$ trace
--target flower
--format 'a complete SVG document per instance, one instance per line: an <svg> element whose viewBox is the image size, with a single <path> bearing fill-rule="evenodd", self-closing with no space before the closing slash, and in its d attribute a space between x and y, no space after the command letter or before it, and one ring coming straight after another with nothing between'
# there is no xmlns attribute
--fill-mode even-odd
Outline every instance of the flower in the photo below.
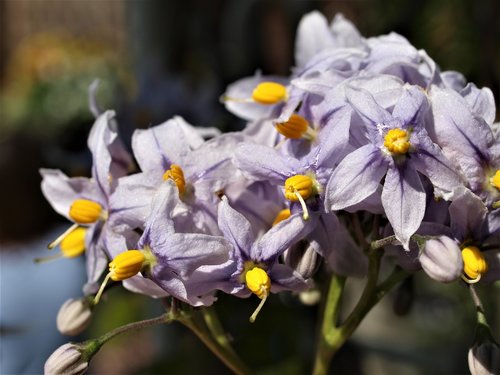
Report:
<svg viewBox="0 0 500 375"><path fill-rule="evenodd" d="M459 279L464 267L459 246L454 240L446 236L439 236L439 237L426 240L422 250L418 257L423 270L432 278L440 282L451 282Z"/></svg>
<svg viewBox="0 0 500 375"><path fill-rule="evenodd" d="M88 361L84 359L82 355L83 349L80 345L71 343L66 343L54 351L44 364L44 375L76 375L85 374L88 368Z"/></svg>
<svg viewBox="0 0 500 375"><path fill-rule="evenodd" d="M72 235L76 231L81 231L80 227L85 227L85 242L88 282L84 289L85 294L93 293L97 288L97 282L106 265L108 255L106 249L103 245L104 240L111 231L116 214L124 215L126 211L136 209L128 202L123 200L112 201L111 197L117 185L117 181L119 177L126 175L132 160L118 137L114 111L106 111L97 118L89 134L88 145L92 153L93 161L91 178L78 177L69 178L59 170L40 169L43 178L41 186L43 194L56 211L75 223L67 231L49 245L49 249L61 243L63 252L65 247L63 241Z"/></svg>
<svg viewBox="0 0 500 375"><path fill-rule="evenodd" d="M80 299L68 299L60 308L56 318L57 328L61 334L71 336L76 336L85 330L91 322L92 314L91 305L85 297Z"/></svg>
<svg viewBox="0 0 500 375"><path fill-rule="evenodd" d="M378 189L381 179L385 176L381 197L384 210L398 240L408 249L410 236L419 228L425 212L426 196L419 173L429 178L435 188L435 194L451 200L461 183L460 176L456 173L452 165L444 156L437 145L432 142L425 129L424 118L428 109L426 97L420 88L413 86L406 86L391 113L377 103L369 92L363 89L346 88L346 97L358 115L362 118L369 136L369 143L356 149L345 157L334 170L326 186L325 203L328 210L339 210L357 204L374 193Z"/></svg>

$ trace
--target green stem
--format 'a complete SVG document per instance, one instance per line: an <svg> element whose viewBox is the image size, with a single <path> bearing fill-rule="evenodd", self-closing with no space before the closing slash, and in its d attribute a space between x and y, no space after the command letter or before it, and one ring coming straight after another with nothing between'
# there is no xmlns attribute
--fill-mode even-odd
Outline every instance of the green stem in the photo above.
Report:
<svg viewBox="0 0 500 375"><path fill-rule="evenodd" d="M331 346L327 339L330 332L335 329L339 311L341 298L345 283L345 277L338 276L333 274L331 278L323 312L322 323L318 337L316 356L314 366L314 374L324 374L327 372L328 366L334 353L331 349Z"/></svg>
<svg viewBox="0 0 500 375"><path fill-rule="evenodd" d="M92 339L87 341L83 343L83 348L82 357L85 361L89 361L100 349L105 343L116 336L126 332L160 324L169 323L175 320L176 318L172 313L166 313L154 318L131 323L118 327L96 339Z"/></svg>
<svg viewBox="0 0 500 375"><path fill-rule="evenodd" d="M340 296L330 291L326 302L321 333L313 373L315 375L323 375L327 373L331 360L336 353L353 333L368 313L387 293L391 289L409 274L397 267L390 276L377 287L382 252L372 250L369 254L369 269L367 282L364 291L357 304L343 324L336 326L335 322L332 318L337 316ZM336 284L333 279L331 286ZM328 312L333 310L335 313Z"/></svg>
<svg viewBox="0 0 500 375"><path fill-rule="evenodd" d="M251 373L242 362L235 354L233 350L228 350L212 337L210 332L202 323L198 316L193 316L193 318L189 317L188 318L180 317L178 320L193 332L207 347L211 352L215 355L233 372L238 375L246 375Z"/></svg>
<svg viewBox="0 0 500 375"><path fill-rule="evenodd" d="M205 322L212 336L217 342L217 343L235 356L237 355L233 348L227 335L219 319L214 307L210 307L204 308L201 311Z"/></svg>

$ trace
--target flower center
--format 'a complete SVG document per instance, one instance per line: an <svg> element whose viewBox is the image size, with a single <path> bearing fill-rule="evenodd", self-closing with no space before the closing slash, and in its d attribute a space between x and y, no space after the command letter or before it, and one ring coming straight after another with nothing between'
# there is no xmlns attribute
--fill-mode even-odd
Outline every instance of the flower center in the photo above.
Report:
<svg viewBox="0 0 500 375"><path fill-rule="evenodd" d="M409 141L409 133L405 130L399 128L395 128L388 131L384 139L384 145L387 150L392 154L399 155L406 154L409 150L411 145Z"/></svg>
<svg viewBox="0 0 500 375"><path fill-rule="evenodd" d="M256 86L252 93L252 97L253 101L261 104L268 105L276 104L283 101L286 101L288 96L286 87L278 83L274 82L262 82Z"/></svg>
<svg viewBox="0 0 500 375"><path fill-rule="evenodd" d="M464 271L465 277L462 278L469 283L474 283L478 282L483 274L487 272L488 268L487 262L481 252L477 247L473 246L469 246L462 249L462 257L464 265Z"/></svg>
<svg viewBox="0 0 500 375"><path fill-rule="evenodd" d="M497 170L495 174L490 178L490 184L497 189L500 190L500 169L498 170Z"/></svg>
<svg viewBox="0 0 500 375"><path fill-rule="evenodd" d="M281 123L276 123L276 130L281 134L288 138L293 139L304 139L311 140L315 139L316 135L315 131L309 127L308 121L303 117L297 114L292 114L288 121Z"/></svg>
<svg viewBox="0 0 500 375"><path fill-rule="evenodd" d="M70 208L69 213L70 218L74 220L76 223L83 224L90 224L95 222L100 219L105 219L105 214L103 211L102 206L98 203L90 200L84 199L78 199L73 202Z"/></svg>
<svg viewBox="0 0 500 375"><path fill-rule="evenodd" d="M266 271L259 267L255 267L245 273L245 281L246 285L250 291L255 294L262 300L250 318L250 322L254 322L257 316L264 304L270 292L271 286L271 281Z"/></svg>
<svg viewBox="0 0 500 375"><path fill-rule="evenodd" d="M173 164L172 164L169 170L166 171L163 175L163 180L165 180L172 179L175 183L177 185L179 192L180 196L184 194L186 188L186 184L183 171L181 167L179 165Z"/></svg>
<svg viewBox="0 0 500 375"><path fill-rule="evenodd" d="M273 222L272 226L274 226L280 222L287 219L291 216L291 212L290 209L287 208L280 211L276 216L274 221Z"/></svg>

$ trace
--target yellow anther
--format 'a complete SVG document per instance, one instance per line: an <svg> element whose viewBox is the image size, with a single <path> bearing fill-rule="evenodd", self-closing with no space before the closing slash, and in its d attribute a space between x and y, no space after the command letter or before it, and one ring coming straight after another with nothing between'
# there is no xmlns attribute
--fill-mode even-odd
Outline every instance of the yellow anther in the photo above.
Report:
<svg viewBox="0 0 500 375"><path fill-rule="evenodd" d="M384 145L388 151L392 154L399 155L407 153L409 150L411 145L409 141L409 135L408 131L399 128L395 128L388 131L384 139Z"/></svg>
<svg viewBox="0 0 500 375"><path fill-rule="evenodd" d="M276 130L281 134L288 138L293 139L297 139L304 138L309 140L313 140L315 138L315 134L314 130L310 128L307 120L303 117L297 114L292 114L288 121L281 123L276 123Z"/></svg>
<svg viewBox="0 0 500 375"><path fill-rule="evenodd" d="M254 268L246 272L245 277L246 286L255 294L261 299L265 297L269 293L271 286L271 281L268 275L265 270L259 267L254 267Z"/></svg>
<svg viewBox="0 0 500 375"><path fill-rule="evenodd" d="M270 292L271 286L271 281L268 275L265 270L259 267L255 267L245 273L245 279L246 285L250 291L258 296L261 300L258 306L251 316L249 320L253 323L268 297Z"/></svg>
<svg viewBox="0 0 500 375"><path fill-rule="evenodd" d="M492 186L493 186L497 189L500 190L500 169L498 170L497 170L495 174L490 178L490 182Z"/></svg>
<svg viewBox="0 0 500 375"><path fill-rule="evenodd" d="M182 168L178 165L174 164L172 164L169 170L166 171L163 176L163 180L171 179L174 181L178 188L180 195L184 193L186 186L184 175Z"/></svg>
<svg viewBox="0 0 500 375"><path fill-rule="evenodd" d="M286 87L278 83L274 82L262 82L256 86L252 93L252 97L253 101L261 104L268 105L276 104L283 101L287 101L287 91Z"/></svg>
<svg viewBox="0 0 500 375"><path fill-rule="evenodd" d="M308 176L304 175L295 175L288 178L285 182L285 197L289 200L294 202L299 201L299 199L296 193L300 194L303 199L308 199L312 195L314 182L312 178Z"/></svg>
<svg viewBox="0 0 500 375"><path fill-rule="evenodd" d="M134 276L139 273L143 266L146 258L143 252L138 250L130 250L120 254L116 257L109 264L110 278L115 281L119 281L127 279Z"/></svg>
<svg viewBox="0 0 500 375"><path fill-rule="evenodd" d="M464 273L466 277L463 279L469 283L473 283L478 282L483 274L487 272L488 268L486 261L480 250L474 246L469 246L462 249L462 257L464 265Z"/></svg>
<svg viewBox="0 0 500 375"><path fill-rule="evenodd" d="M295 202L300 202L303 212L303 219L308 221L309 217L308 209L305 200L309 198L310 196L319 192L319 188L317 182L309 176L305 175L296 175L288 178L285 182L285 189L284 194L286 199Z"/></svg>
<svg viewBox="0 0 500 375"><path fill-rule="evenodd" d="M85 242L86 228L82 227L78 227L70 233L61 241L60 246L61 251L64 257L69 258L77 257L82 254L85 250Z"/></svg>
<svg viewBox="0 0 500 375"><path fill-rule="evenodd" d="M94 305L98 303L106 285L110 278L112 281L121 281L132 277L139 273L143 268L149 265L155 260L153 254L147 249L145 250L129 250L122 253L115 257L109 264L109 271L104 280L99 290L94 299Z"/></svg>
<svg viewBox="0 0 500 375"><path fill-rule="evenodd" d="M80 224L90 224L95 222L102 217L102 206L98 203L90 200L84 199L78 199L73 202L70 208L69 215L74 221Z"/></svg>
<svg viewBox="0 0 500 375"><path fill-rule="evenodd" d="M287 219L291 216L291 212L290 209L283 209L277 214L275 220L274 220L272 225L274 226L280 222Z"/></svg>

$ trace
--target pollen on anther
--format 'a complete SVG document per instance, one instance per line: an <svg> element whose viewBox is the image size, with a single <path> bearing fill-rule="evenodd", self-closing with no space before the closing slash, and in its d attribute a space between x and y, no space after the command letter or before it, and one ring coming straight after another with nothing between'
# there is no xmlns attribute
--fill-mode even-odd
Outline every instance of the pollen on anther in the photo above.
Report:
<svg viewBox="0 0 500 375"><path fill-rule="evenodd" d="M246 272L245 277L245 281L247 286L251 292L255 294L261 299L265 297L269 293L271 286L271 281L266 271L259 267L254 267L254 268Z"/></svg>
<svg viewBox="0 0 500 375"><path fill-rule="evenodd" d="M308 199L312 195L313 191L313 181L311 177L304 175L295 175L288 178L285 182L285 198L293 202L300 201L296 193L300 194L303 199Z"/></svg>
<svg viewBox="0 0 500 375"><path fill-rule="evenodd" d="M72 204L69 211L69 216L76 222L80 224L90 224L95 222L101 218L102 212L102 206L98 203L90 200L84 199L76 199Z"/></svg>
<svg viewBox="0 0 500 375"><path fill-rule="evenodd" d="M166 171L163 175L163 180L165 180L172 179L175 183L179 191L180 195L184 194L186 186L184 175L182 168L178 165L174 164L172 164L169 170Z"/></svg>
<svg viewBox="0 0 500 375"><path fill-rule="evenodd" d="M76 257L82 254L85 250L85 242L86 228L82 227L78 227L70 233L61 241L60 246L61 252L65 258L71 258Z"/></svg>
<svg viewBox="0 0 500 375"><path fill-rule="evenodd" d="M280 211L276 216L274 220L272 225L274 226L278 224L280 222L287 219L291 216L291 212L290 209L287 208Z"/></svg>
<svg viewBox="0 0 500 375"><path fill-rule="evenodd" d="M262 82L256 86L252 93L252 97L253 101L261 104L268 105L276 104L283 101L287 101L287 91L286 87L278 83L274 82Z"/></svg>
<svg viewBox="0 0 500 375"><path fill-rule="evenodd" d="M297 114L292 114L288 121L280 123L277 123L275 127L278 132L286 137L291 139L312 138L305 136L310 128L309 129L309 124L307 120L303 117Z"/></svg>
<svg viewBox="0 0 500 375"><path fill-rule="evenodd" d="M499 190L500 190L500 169L498 170L497 170L495 174L490 178L490 182L492 186Z"/></svg>
<svg viewBox="0 0 500 375"><path fill-rule="evenodd" d="M408 131L399 128L395 128L388 131L384 139L384 147L392 154L399 155L406 154L409 150L411 145L409 141L409 135Z"/></svg>
<svg viewBox="0 0 500 375"><path fill-rule="evenodd" d="M127 279L135 275L140 272L145 262L146 258L143 252L138 250L130 250L120 254L116 257L109 264L110 278L115 281L119 281Z"/></svg>
<svg viewBox="0 0 500 375"><path fill-rule="evenodd" d="M487 262L481 252L477 247L473 246L469 246L462 249L462 257L464 265L464 273L468 279L473 280L478 280L483 274L487 272L488 268Z"/></svg>

